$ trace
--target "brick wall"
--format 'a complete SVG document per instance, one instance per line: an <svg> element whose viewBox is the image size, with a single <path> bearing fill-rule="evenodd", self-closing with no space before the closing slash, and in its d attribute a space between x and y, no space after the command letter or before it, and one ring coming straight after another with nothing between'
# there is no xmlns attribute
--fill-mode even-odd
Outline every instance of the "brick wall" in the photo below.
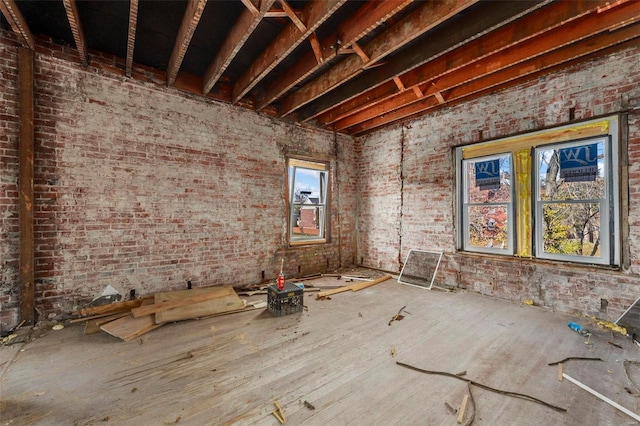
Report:
<svg viewBox="0 0 640 426"><path fill-rule="evenodd" d="M285 274L290 277L334 269L353 260L356 190L352 138L302 128L240 108L204 99L158 85L157 81L143 82L125 78L110 58L91 54L89 68L83 69L72 50L38 39L35 62L35 202L36 304L39 319L59 318L97 296L109 284L126 297L132 288L139 294L186 287L188 279L195 286L255 284L278 275L281 258L285 257ZM15 105L16 45L5 32L0 49L2 97L12 102L2 104L0 147L3 159L0 195L2 246L2 328L10 327L17 321L17 212L15 188L17 177L17 113ZM332 243L318 246L288 248L286 240L285 191L287 153L315 157L331 161L332 203Z"/></svg>
<svg viewBox="0 0 640 426"><path fill-rule="evenodd" d="M583 119L619 112L628 104L640 107L640 47L634 47L546 76L525 84L442 110L425 117L363 137L358 141L356 149L361 156L357 170L359 186L358 259L365 265L398 271L409 249L445 250L445 258L437 283L462 288L485 294L520 301L531 298L538 305L615 320L640 294L640 183L640 112L637 108L629 113L630 198L629 209L631 267L624 271L611 271L601 268L467 254L455 251L454 185L454 147L479 141L481 137L486 140L568 123L570 108L575 108L575 119Z"/></svg>
<svg viewBox="0 0 640 426"><path fill-rule="evenodd" d="M0 324L14 324L18 321L17 310L13 308L18 304L16 284L18 280L19 237L18 196L18 141L19 129L18 125L17 84L17 76L15 72L17 65L17 49L13 39L8 39L5 33L0 31Z"/></svg>

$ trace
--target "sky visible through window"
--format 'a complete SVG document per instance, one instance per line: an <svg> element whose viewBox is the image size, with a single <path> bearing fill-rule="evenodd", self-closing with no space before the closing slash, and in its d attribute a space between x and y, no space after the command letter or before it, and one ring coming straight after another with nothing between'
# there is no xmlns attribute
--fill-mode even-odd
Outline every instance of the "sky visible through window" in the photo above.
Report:
<svg viewBox="0 0 640 426"><path fill-rule="evenodd" d="M307 169L298 167L296 170L295 185L294 191L299 191L310 192L310 197L319 197L320 193L320 171L316 170ZM294 174L290 173L290 177Z"/></svg>

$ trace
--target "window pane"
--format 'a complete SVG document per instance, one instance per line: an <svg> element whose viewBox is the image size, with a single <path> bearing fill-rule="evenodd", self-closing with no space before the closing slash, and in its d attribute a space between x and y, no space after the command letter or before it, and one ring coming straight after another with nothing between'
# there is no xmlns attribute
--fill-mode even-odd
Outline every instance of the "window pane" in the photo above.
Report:
<svg viewBox="0 0 640 426"><path fill-rule="evenodd" d="M511 158L508 154L500 157L479 159L471 160L466 162L467 180L467 202L472 204L481 203L508 202L511 200Z"/></svg>
<svg viewBox="0 0 640 426"><path fill-rule="evenodd" d="M324 212L324 207L301 204L296 206L298 209L299 214L293 227L292 235L292 239L297 240L313 239L324 238L323 234Z"/></svg>
<svg viewBox="0 0 640 426"><path fill-rule="evenodd" d="M327 173L328 172L297 167L290 167L290 177L295 173L295 185L293 202L312 204L325 204L326 196L326 181Z"/></svg>
<svg viewBox="0 0 640 426"><path fill-rule="evenodd" d="M540 200L599 200L605 196L605 156L604 152L605 146L604 142L579 145L568 145L551 149L538 150L538 192Z"/></svg>
<svg viewBox="0 0 640 426"><path fill-rule="evenodd" d="M508 211L509 205L503 203L502 205L480 206L470 206L467 208L468 218L468 246L471 248L488 248L509 250L508 243Z"/></svg>
<svg viewBox="0 0 640 426"><path fill-rule="evenodd" d="M597 257L601 256L601 246L600 234L601 226L600 203L543 203L542 207L543 217L543 249L545 253Z"/></svg>

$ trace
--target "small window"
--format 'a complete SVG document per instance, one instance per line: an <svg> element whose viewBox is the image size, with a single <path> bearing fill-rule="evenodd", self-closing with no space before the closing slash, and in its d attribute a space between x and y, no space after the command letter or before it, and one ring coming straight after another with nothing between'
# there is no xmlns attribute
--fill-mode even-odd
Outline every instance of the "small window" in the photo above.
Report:
<svg viewBox="0 0 640 426"><path fill-rule="evenodd" d="M289 240L291 244L323 243L327 241L328 215L327 209L328 203L328 181L329 175L328 164L319 162L295 159L289 159L288 163L289 185Z"/></svg>

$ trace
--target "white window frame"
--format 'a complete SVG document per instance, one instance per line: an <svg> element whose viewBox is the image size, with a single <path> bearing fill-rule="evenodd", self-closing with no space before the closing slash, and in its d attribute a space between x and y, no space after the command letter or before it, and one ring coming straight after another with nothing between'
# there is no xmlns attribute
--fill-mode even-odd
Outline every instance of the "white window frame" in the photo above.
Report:
<svg viewBox="0 0 640 426"><path fill-rule="evenodd" d="M611 184L612 178L611 138L605 135L584 140L566 142L540 146L535 148L533 162L535 177L534 191L535 207L534 219L535 223L535 252L537 258L569 261L579 263L584 263L608 265L611 263L611 237L610 228L612 227L610 214L613 210L613 201ZM602 198L594 199L542 200L540 192L540 169L539 152L548 150L569 148L593 144L601 142L604 146L604 164L603 169L604 185ZM599 204L600 224L600 256L583 256L567 254L558 254L544 251L544 238L543 209L546 204L560 204L564 203L571 204L586 203Z"/></svg>
<svg viewBox="0 0 640 426"><path fill-rule="evenodd" d="M622 266L622 246L620 179L620 150L622 146L620 124L623 117L614 115L504 138L456 148L456 203L457 213L456 246L457 250L473 252L482 252L494 255L519 256L535 259L556 260L588 265L597 265L618 267ZM601 257L584 256L543 253L543 227L539 224L542 216L537 193L539 174L536 148L548 149L555 146L583 145L595 140L607 139L606 149L606 166L609 179L606 185L605 207L600 206L608 213L606 235L610 236L606 242L601 237ZM511 253L468 246L468 220L465 203L468 192L463 171L467 160L474 161L497 156L505 152L512 152L512 182L515 195L512 199L511 234L513 241L509 241L515 252ZM527 149L531 151L530 165L527 169L530 179L529 196L525 199L516 186L515 153ZM530 213L518 211L518 206L531 204ZM530 226L523 226L519 223L523 220L530 220Z"/></svg>
<svg viewBox="0 0 640 426"><path fill-rule="evenodd" d="M330 203L330 168L328 163L321 161L293 158L289 158L287 162L288 188L288 240L290 245L322 244L329 241L329 234L328 236L330 212L328 211ZM317 203L308 204L299 202L295 200L296 172L299 169L311 170L319 172L325 176L323 182L320 186L320 190L319 199ZM308 206L319 209L318 229L319 233L318 237L313 236L309 237L299 236L293 231L296 226L295 212L297 207Z"/></svg>
<svg viewBox="0 0 640 426"><path fill-rule="evenodd" d="M513 155L510 153L499 153L490 156L478 157L466 160L462 160L461 176L463 191L462 223L463 249L467 251L508 255L513 255L514 249L514 185L510 184L510 197L509 201L475 203L469 202L469 194L470 190L467 170L470 164L482 161L488 161L503 158L508 156L510 163L510 179L513 179ZM470 242L469 221L469 209L478 206L501 206L507 204L507 219L506 223L507 241L507 249L498 247L484 247L472 246Z"/></svg>

